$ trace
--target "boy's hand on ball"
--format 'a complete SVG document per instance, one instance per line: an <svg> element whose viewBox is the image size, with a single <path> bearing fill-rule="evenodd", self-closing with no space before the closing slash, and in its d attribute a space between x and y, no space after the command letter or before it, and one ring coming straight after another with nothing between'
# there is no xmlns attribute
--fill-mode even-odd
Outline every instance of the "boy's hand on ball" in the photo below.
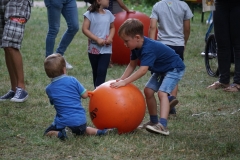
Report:
<svg viewBox="0 0 240 160"><path fill-rule="evenodd" d="M111 87L114 88L118 88L126 85L125 81L123 80L118 80L118 81L110 84Z"/></svg>

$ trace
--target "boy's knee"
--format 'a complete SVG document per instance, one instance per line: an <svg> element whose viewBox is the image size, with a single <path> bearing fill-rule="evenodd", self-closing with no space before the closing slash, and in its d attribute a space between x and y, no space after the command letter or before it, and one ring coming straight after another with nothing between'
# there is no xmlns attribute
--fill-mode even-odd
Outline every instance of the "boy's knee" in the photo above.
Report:
<svg viewBox="0 0 240 160"><path fill-rule="evenodd" d="M154 96L154 91L151 89L146 87L145 89L144 87L144 94L146 98L150 98L150 97Z"/></svg>
<svg viewBox="0 0 240 160"><path fill-rule="evenodd" d="M168 97L168 93L160 91L158 91L158 96L159 98Z"/></svg>

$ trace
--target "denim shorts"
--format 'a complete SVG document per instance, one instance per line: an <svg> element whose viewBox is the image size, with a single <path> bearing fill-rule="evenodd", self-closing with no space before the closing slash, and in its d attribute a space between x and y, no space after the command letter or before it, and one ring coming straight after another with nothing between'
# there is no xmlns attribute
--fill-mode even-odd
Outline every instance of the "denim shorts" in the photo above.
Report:
<svg viewBox="0 0 240 160"><path fill-rule="evenodd" d="M161 74L153 73L149 80L146 84L145 87L149 88L155 91L155 92L160 91L170 94L174 89L177 84L178 84L179 80L181 80L183 75L184 75L185 70L181 71L177 71L177 69L173 69L172 71L169 71L165 74Z"/></svg>
<svg viewBox="0 0 240 160"><path fill-rule="evenodd" d="M27 22L30 17L31 10L31 6L32 4L30 0L1 0L0 5L0 47L4 48L7 47L12 47L20 50L23 37L26 22Z"/></svg>

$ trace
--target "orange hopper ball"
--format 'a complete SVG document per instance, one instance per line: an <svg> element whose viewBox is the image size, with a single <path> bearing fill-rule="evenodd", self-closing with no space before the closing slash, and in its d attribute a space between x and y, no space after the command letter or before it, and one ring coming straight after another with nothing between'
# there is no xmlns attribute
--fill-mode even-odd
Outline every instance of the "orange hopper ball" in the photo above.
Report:
<svg viewBox="0 0 240 160"><path fill-rule="evenodd" d="M117 128L119 134L130 132L137 128L143 119L145 114L146 105L145 100L140 90L133 84L129 84L123 87L118 88L114 88L110 87L110 83L116 82L112 80L104 83L98 87L93 91L89 91L88 93L90 97L89 108L89 112L91 119L93 123L98 129L113 128Z"/></svg>
<svg viewBox="0 0 240 160"><path fill-rule="evenodd" d="M130 62L130 49L125 46L123 40L118 36L118 32L119 28L124 22L126 20L129 18L135 18L139 20L143 23L144 27L144 36L148 36L148 31L150 24L150 18L146 15L140 12L130 13L124 12L120 12L116 14L115 13L115 18L114 23L116 32L113 38L113 46L112 51L113 51L111 59L112 62L115 63L122 65L127 64Z"/></svg>

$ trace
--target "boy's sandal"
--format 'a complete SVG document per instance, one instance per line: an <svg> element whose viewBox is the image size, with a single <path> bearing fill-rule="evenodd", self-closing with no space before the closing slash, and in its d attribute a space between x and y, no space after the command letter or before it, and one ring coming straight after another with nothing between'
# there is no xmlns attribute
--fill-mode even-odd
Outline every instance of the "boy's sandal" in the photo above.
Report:
<svg viewBox="0 0 240 160"><path fill-rule="evenodd" d="M229 84L225 84L221 83L218 81L215 82L211 85L206 88L210 89L214 89L225 88L229 87Z"/></svg>
<svg viewBox="0 0 240 160"><path fill-rule="evenodd" d="M240 85L235 83L232 84L228 87L224 89L224 91L231 92L236 92L240 91Z"/></svg>

